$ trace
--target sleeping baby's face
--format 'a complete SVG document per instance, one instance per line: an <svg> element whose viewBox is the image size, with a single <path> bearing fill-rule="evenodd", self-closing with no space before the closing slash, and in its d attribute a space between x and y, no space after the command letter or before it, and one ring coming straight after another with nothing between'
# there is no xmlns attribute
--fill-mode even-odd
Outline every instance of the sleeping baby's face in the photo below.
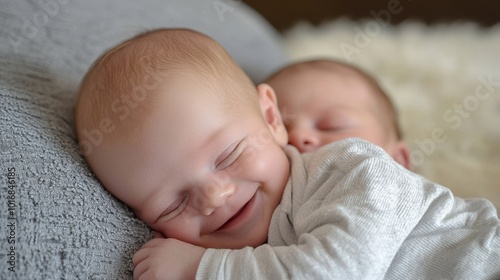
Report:
<svg viewBox="0 0 500 280"><path fill-rule="evenodd" d="M370 84L357 73L346 66L338 67L337 72L317 67L313 64L296 67L292 67L270 78L268 82L276 92L278 102L288 133L290 144L294 146L301 152L312 152L329 143L352 137L357 137L370 141L387 151L394 159L407 168L409 168L409 153L405 143L396 137L396 123L388 111L391 107L381 105L383 101L374 86Z"/></svg>
<svg viewBox="0 0 500 280"><path fill-rule="evenodd" d="M279 203L289 174L289 162L281 147L287 143L286 134L270 87L261 86L259 93L261 112L254 110L243 110L233 111L222 105L225 101L204 92L212 90L192 83L194 79L188 75L171 79L167 88L162 89L158 101L148 110L147 115L140 127L140 136L132 141L101 145L98 151L89 156L99 157L92 162L99 162L99 177L109 191L132 208L136 214L155 230L167 236L204 247L225 248L237 248L260 245L266 241L272 213Z"/></svg>
<svg viewBox="0 0 500 280"><path fill-rule="evenodd" d="M375 98L375 94L371 92L362 80L330 73L322 70L312 68L308 70L290 71L268 81L276 92L289 134L289 142L303 152L313 151L326 144L350 137L357 137L365 139L385 148L390 142L380 115L384 113L377 110Z"/></svg>

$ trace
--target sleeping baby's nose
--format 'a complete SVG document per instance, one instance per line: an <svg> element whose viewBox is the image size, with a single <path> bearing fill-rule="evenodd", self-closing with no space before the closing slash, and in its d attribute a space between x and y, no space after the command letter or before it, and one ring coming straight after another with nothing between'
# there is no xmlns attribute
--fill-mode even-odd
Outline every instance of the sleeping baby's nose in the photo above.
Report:
<svg viewBox="0 0 500 280"><path fill-rule="evenodd" d="M320 142L317 134L312 129L308 129L304 127L295 127L288 130L289 139L289 143L297 148L301 153L308 152L316 150L319 146Z"/></svg>
<svg viewBox="0 0 500 280"><path fill-rule="evenodd" d="M199 208L200 212L204 215L209 215L217 208L223 206L226 202L227 198L231 196L234 192L234 185L228 181L227 183L218 185L219 184L210 184L203 188L200 197L200 202Z"/></svg>

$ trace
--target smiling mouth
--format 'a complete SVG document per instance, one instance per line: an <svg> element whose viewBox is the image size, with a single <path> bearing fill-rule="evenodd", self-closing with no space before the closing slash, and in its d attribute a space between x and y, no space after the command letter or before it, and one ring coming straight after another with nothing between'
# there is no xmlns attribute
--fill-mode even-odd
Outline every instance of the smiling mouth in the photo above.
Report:
<svg viewBox="0 0 500 280"><path fill-rule="evenodd" d="M246 206L246 204L234 215L232 215L234 216L230 218L223 226L228 223L232 222L233 220L239 216Z"/></svg>
<svg viewBox="0 0 500 280"><path fill-rule="evenodd" d="M228 220L221 226L216 230L222 230L231 226L236 223L238 223L239 219L238 219L241 215L247 208L248 204L253 200L253 196L245 205Z"/></svg>

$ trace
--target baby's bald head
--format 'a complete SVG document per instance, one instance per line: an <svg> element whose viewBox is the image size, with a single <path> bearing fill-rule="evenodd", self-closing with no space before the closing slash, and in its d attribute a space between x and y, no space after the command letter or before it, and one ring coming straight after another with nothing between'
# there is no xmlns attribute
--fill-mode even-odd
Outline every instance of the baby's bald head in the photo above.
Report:
<svg viewBox="0 0 500 280"><path fill-rule="evenodd" d="M181 76L195 75L193 82L207 88L209 92L222 100L235 110L242 107L257 108L255 89L251 81L218 43L206 35L188 29L162 29L145 33L124 42L105 53L94 63L82 82L76 109L76 128L79 141L83 154L87 157L105 141L133 141L140 133L141 124L146 120L151 109L163 95L163 91L171 80Z"/></svg>

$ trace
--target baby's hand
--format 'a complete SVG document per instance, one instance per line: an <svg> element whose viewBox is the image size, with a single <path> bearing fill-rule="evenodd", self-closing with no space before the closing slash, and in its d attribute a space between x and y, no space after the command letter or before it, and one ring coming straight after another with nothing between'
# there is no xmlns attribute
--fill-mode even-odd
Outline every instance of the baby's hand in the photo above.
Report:
<svg viewBox="0 0 500 280"><path fill-rule="evenodd" d="M206 249L176 239L170 238L165 239L161 238L154 238L145 244L133 257L134 271L134 280L163 279L195 279L197 268Z"/></svg>

